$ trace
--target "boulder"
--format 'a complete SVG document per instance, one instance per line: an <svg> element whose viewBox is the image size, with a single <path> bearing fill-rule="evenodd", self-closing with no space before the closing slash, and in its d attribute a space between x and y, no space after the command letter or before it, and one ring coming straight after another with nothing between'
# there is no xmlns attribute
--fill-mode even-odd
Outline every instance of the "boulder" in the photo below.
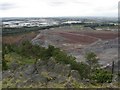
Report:
<svg viewBox="0 0 120 90"><path fill-rule="evenodd" d="M67 66L66 64L63 68L62 73L63 76L67 76L67 78L70 74L71 68L69 64Z"/></svg>
<svg viewBox="0 0 120 90"><path fill-rule="evenodd" d="M52 60L49 60L47 63L47 68L48 72L53 72L56 62Z"/></svg>
<svg viewBox="0 0 120 90"><path fill-rule="evenodd" d="M46 65L46 61L40 60L38 60L36 64L36 68L38 68L43 65Z"/></svg>
<svg viewBox="0 0 120 90"><path fill-rule="evenodd" d="M41 82L46 83L47 79L45 78L41 75L37 74L33 74L30 80L31 80L35 83Z"/></svg>
<svg viewBox="0 0 120 90"><path fill-rule="evenodd" d="M41 75L37 74L33 74L29 80L26 82L30 84L42 82L40 83L47 83L47 78Z"/></svg>
<svg viewBox="0 0 120 90"><path fill-rule="evenodd" d="M66 82L68 77L63 76L59 75L57 75L59 76L55 79L56 83L65 83Z"/></svg>
<svg viewBox="0 0 120 90"><path fill-rule="evenodd" d="M76 70L71 70L71 73L70 74L73 80L80 82L81 80L80 79L80 75L78 71Z"/></svg>
<svg viewBox="0 0 120 90"><path fill-rule="evenodd" d="M63 72L63 69L64 65L62 64L57 63L54 68L54 72L60 74L64 73Z"/></svg>
<svg viewBox="0 0 120 90"><path fill-rule="evenodd" d="M34 73L35 71L35 66L33 65L29 65L24 72L25 74L29 75Z"/></svg>
<svg viewBox="0 0 120 90"><path fill-rule="evenodd" d="M72 82L67 82L65 85L66 88L74 88L72 84L70 83Z"/></svg>
<svg viewBox="0 0 120 90"><path fill-rule="evenodd" d="M54 72L49 72L49 76L54 79L56 79L58 76L58 74Z"/></svg>
<svg viewBox="0 0 120 90"><path fill-rule="evenodd" d="M38 73L41 74L41 72L47 72L47 67L48 69L47 65L41 65L43 66L39 66L37 69Z"/></svg>
<svg viewBox="0 0 120 90"><path fill-rule="evenodd" d="M14 77L14 73L13 73L9 70L5 70L7 71L3 71L2 74L2 79L10 78Z"/></svg>
<svg viewBox="0 0 120 90"><path fill-rule="evenodd" d="M19 64L15 61L13 61L12 63L11 61L10 68L10 69L14 71L15 70L18 68L19 68Z"/></svg>

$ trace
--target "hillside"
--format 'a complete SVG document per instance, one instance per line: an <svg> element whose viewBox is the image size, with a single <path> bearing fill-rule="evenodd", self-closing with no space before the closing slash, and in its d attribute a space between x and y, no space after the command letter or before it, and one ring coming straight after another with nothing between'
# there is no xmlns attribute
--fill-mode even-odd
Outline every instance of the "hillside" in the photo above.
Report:
<svg viewBox="0 0 120 90"><path fill-rule="evenodd" d="M96 57L96 54L91 52L86 54L86 63L82 62L76 62L76 58L70 55L68 55L63 51L53 46L49 45L48 48L42 47L37 45L33 45L31 42L27 41L26 41L19 45L4 45L3 50L3 59L2 63L3 67L3 71L2 75L3 83L2 81L3 88L25 88L29 87L34 88L79 88L94 88L92 87L99 88L97 87L103 88L107 87L112 88L116 88L119 86L118 85L117 78L118 80L117 74L112 74L111 71L110 71L106 69L102 69L99 67L98 60Z"/></svg>

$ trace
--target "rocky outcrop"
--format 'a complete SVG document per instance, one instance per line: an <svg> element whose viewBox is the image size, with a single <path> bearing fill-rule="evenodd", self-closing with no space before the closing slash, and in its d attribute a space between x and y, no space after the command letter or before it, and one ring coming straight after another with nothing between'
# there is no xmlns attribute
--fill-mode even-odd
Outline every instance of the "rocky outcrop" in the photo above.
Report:
<svg viewBox="0 0 120 90"><path fill-rule="evenodd" d="M28 64L21 66L17 67L19 66L15 63L15 64L12 63L12 65L18 66L15 68L17 69L13 68L15 69L10 69L6 71L3 72L3 87L14 87L12 88L16 87L20 88L25 87L54 87L52 88L57 87L64 87L69 86L73 87L72 84L74 82L78 82L78 84L81 80L80 81L80 76L78 72L79 71L73 70L71 70L70 65L66 65L61 63L57 63L55 60L51 59L49 60L44 60L46 61L40 60L35 63L37 64L26 65Z"/></svg>

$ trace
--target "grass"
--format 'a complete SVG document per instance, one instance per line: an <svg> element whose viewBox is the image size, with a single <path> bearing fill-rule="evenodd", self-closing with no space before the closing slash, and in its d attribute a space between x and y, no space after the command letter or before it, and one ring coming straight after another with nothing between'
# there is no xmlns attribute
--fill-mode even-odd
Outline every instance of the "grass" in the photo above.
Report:
<svg viewBox="0 0 120 90"><path fill-rule="evenodd" d="M15 61L21 65L29 64L33 64L35 61L35 59L31 58L27 57L29 58L23 57L15 53L10 53L5 55L5 59L7 62L8 67L13 61Z"/></svg>
<svg viewBox="0 0 120 90"><path fill-rule="evenodd" d="M83 27L83 25L72 25L72 27L77 28L78 28L78 29Z"/></svg>

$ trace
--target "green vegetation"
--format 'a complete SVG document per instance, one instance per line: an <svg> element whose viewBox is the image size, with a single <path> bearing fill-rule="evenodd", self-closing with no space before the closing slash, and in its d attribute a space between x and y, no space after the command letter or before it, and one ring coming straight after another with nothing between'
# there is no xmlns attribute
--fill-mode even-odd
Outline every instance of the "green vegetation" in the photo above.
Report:
<svg viewBox="0 0 120 90"><path fill-rule="evenodd" d="M61 26L62 25L53 25L51 26L44 26L40 27L36 26L32 27L3 27L2 30L3 31L2 34L5 35L11 35L23 33L28 32L41 30L53 28Z"/></svg>
<svg viewBox="0 0 120 90"><path fill-rule="evenodd" d="M2 35L12 35L16 34L25 33L33 31L43 30L53 28L64 26L71 26L77 28L85 27L89 27L93 29L98 28L107 28L108 27L113 28L117 28L117 25L104 23L103 24L101 23L87 23L81 22L83 23L75 23L69 24L65 23L67 24L62 24L49 26L45 26L37 27L39 26L29 27L3 27L2 30L2 32L3 30Z"/></svg>
<svg viewBox="0 0 120 90"><path fill-rule="evenodd" d="M111 82L112 80L112 76L111 72L109 72L103 69L100 69L98 64L98 60L99 60L96 55L95 53L91 52L87 53L85 59L86 57L86 63L80 62L79 63L75 61L76 58L70 55L66 55L68 54L66 53L65 52L60 50L60 49L50 45L49 44L48 48L42 47L37 45L33 45L28 41L24 41L22 44L18 45L2 45L4 46L3 49L3 68L4 70L9 69L6 67L9 67L9 64L5 64L11 61L13 59L18 60L19 63L22 64L26 64L35 63L37 59L46 60L50 60L51 57L53 57L56 61L60 63L69 64L71 65L71 69L76 70L78 71L81 77L81 79L88 79L93 80L99 83L107 82ZM6 57L12 58L10 61L6 59L8 58ZM16 58L17 57L19 58Z"/></svg>
<svg viewBox="0 0 120 90"><path fill-rule="evenodd" d="M92 73L92 79L97 81L99 83L105 83L106 82L111 83L112 82L112 78L111 80L112 76L111 72L107 71L103 69L98 69L96 70Z"/></svg>

